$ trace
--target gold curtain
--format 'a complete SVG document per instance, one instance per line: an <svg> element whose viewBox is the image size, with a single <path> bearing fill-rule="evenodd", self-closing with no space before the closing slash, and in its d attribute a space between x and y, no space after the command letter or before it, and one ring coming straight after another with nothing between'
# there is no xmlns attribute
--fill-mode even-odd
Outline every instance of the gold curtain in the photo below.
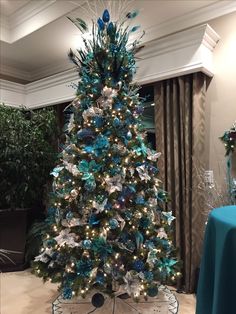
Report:
<svg viewBox="0 0 236 314"><path fill-rule="evenodd" d="M204 146L205 138L205 106L206 76L201 73L196 73L162 81L155 84L155 121L157 145L157 150L163 153L159 161L160 174L165 188L168 192L171 199L168 205L168 209L173 211L176 218L175 225L175 235L176 245L179 251L179 256L183 263L182 272L183 276L180 283L185 292L190 293L195 290L196 280L196 271L200 264L201 250L203 238L205 222L204 209L204 197L203 192L199 187L200 180L199 169L206 169L205 164L206 159Z"/></svg>

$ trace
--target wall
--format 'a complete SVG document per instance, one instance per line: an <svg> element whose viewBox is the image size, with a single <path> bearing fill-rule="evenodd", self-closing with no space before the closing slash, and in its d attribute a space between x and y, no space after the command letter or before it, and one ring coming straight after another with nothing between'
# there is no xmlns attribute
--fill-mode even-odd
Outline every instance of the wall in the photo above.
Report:
<svg viewBox="0 0 236 314"><path fill-rule="evenodd" d="M209 169L213 169L216 182L222 185L225 183L225 153L224 146L218 138L223 134L225 130L229 129L236 120L236 12L235 12L210 21L208 23L218 34L221 38L213 53L214 72L214 76L209 85L206 98L207 112L207 121L208 129L207 146L209 150ZM233 160L236 164L236 159Z"/></svg>

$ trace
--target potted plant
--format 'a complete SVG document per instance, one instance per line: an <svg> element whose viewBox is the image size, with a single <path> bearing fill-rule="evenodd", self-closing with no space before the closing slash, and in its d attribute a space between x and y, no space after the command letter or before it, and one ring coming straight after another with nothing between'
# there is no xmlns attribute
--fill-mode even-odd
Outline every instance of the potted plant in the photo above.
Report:
<svg viewBox="0 0 236 314"><path fill-rule="evenodd" d="M33 217L39 216L42 212L45 186L49 180L49 175L55 161L57 152L57 148L55 142L57 135L57 126L55 112L53 108L44 108L39 110L31 111L22 108L18 109L3 105L0 105L0 209L0 249L5 251L5 255L0 260L0 270L4 271L13 270L21 270L24 266L25 260L24 256L26 237L27 224L33 220Z"/></svg>

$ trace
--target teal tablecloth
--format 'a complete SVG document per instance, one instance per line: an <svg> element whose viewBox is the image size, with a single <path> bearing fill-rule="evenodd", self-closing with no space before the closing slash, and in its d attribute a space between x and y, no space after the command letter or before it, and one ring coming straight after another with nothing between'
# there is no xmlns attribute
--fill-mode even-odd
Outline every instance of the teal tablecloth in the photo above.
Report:
<svg viewBox="0 0 236 314"><path fill-rule="evenodd" d="M197 295L197 305L196 314L236 314L236 206L228 206L214 209L210 214L205 234L203 254L201 263Z"/></svg>

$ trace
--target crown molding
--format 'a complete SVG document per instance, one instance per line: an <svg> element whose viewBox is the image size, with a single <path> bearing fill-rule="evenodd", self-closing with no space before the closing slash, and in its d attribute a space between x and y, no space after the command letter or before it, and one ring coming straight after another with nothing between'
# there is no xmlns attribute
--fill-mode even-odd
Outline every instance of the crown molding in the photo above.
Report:
<svg viewBox="0 0 236 314"><path fill-rule="evenodd" d="M206 23L211 20L219 17L236 11L236 1L217 1L207 6L202 8L201 8L189 13L182 16L177 17L159 24L156 24L146 29L143 39L144 43L145 41L149 42L157 38L161 38L168 35L193 27L194 25L198 25ZM136 37L141 36L142 32L140 30L136 35Z"/></svg>
<svg viewBox="0 0 236 314"><path fill-rule="evenodd" d="M59 65L58 63L52 64L45 66L42 67L38 70L31 72L31 81L35 81L55 74L70 70L74 68L74 64L71 63L68 58L68 61L62 62Z"/></svg>
<svg viewBox="0 0 236 314"><path fill-rule="evenodd" d="M15 92L19 93L26 94L25 85L18 83L13 82L1 79L0 80L0 89L3 89L8 91Z"/></svg>
<svg viewBox="0 0 236 314"><path fill-rule="evenodd" d="M145 84L177 76L200 71L211 77L214 72L212 62L213 50L220 38L209 25L205 24L155 40L147 43L143 50L139 53L137 63L137 73L134 80L140 84ZM75 89L73 85L77 85L79 80L78 73L75 67L63 72L23 85L2 80L0 87L0 91L1 101L11 104L16 102L16 99L20 99L19 103L21 106L23 100L24 105L30 108L36 108L72 100L75 96Z"/></svg>
<svg viewBox="0 0 236 314"><path fill-rule="evenodd" d="M1 64L1 74L13 77L16 77L23 80L30 81L31 81L31 76L30 72L22 70L18 68L11 66L3 64Z"/></svg>
<svg viewBox="0 0 236 314"><path fill-rule="evenodd" d="M199 26L193 27L189 29L169 35L159 39L153 40L145 44L143 49L137 54L137 57L146 59L152 57L170 53L171 52L189 47L204 44L209 50L213 51L216 45L220 38L218 34L207 24L204 24Z"/></svg>
<svg viewBox="0 0 236 314"><path fill-rule="evenodd" d="M31 1L22 7L21 7L11 15L9 20L10 26L9 24L10 29L14 29L15 28L19 25L30 19L34 17L41 12L45 11L45 10L57 1L58 0L40 0L38 1Z"/></svg>
<svg viewBox="0 0 236 314"><path fill-rule="evenodd" d="M43 17L48 15L51 11L51 19L47 18L39 28L54 20L56 18L73 10L82 5L85 1L83 0L77 1L77 7L75 2L50 0L43 0L41 1L32 1L27 4L14 13L10 18L14 18L19 26L13 29L8 29L6 17L0 21L3 25L0 34L0 40L11 42L24 36L37 29L31 29L31 27L27 27L27 23L34 21L36 25L37 17L44 21ZM165 41L165 37L173 35L194 25L199 24L220 16L236 11L236 1L217 1L206 7L194 11L184 16L178 17L160 24L157 24L147 29L146 34L143 41L144 45L158 38L160 39L158 48L159 54L163 53L167 53L172 50L171 46L169 48ZM38 70L26 73L26 71L22 72L21 70L15 69L15 74L12 67L11 73L4 73L6 74L21 79L33 81L67 70L70 68L69 62L62 62L64 63L50 65L43 67ZM217 40L215 33L209 26L203 40L203 44L209 48L214 50L214 45ZM189 44L183 39L178 38L176 44L180 46L184 44L189 46L191 41L195 41L196 34L192 33L193 39L189 34ZM27 30L27 33L22 34L20 28ZM152 52L146 53L151 57ZM174 46L173 42L170 45Z"/></svg>
<svg viewBox="0 0 236 314"><path fill-rule="evenodd" d="M9 17L3 17L4 21L5 29L9 29L9 32L0 32L0 40L9 43L13 43L18 40L28 35L46 25L76 9L85 3L85 0L77 0L77 2L69 1L45 0L35 1L31 1L26 4L15 12ZM1 18L2 21L2 15Z"/></svg>
<svg viewBox="0 0 236 314"><path fill-rule="evenodd" d="M62 84L70 84L70 83L75 81L75 80L79 81L78 73L77 72L75 68L73 68L66 71L41 79L31 83L26 84L26 92L29 93L34 93L45 89L50 88L61 85Z"/></svg>

